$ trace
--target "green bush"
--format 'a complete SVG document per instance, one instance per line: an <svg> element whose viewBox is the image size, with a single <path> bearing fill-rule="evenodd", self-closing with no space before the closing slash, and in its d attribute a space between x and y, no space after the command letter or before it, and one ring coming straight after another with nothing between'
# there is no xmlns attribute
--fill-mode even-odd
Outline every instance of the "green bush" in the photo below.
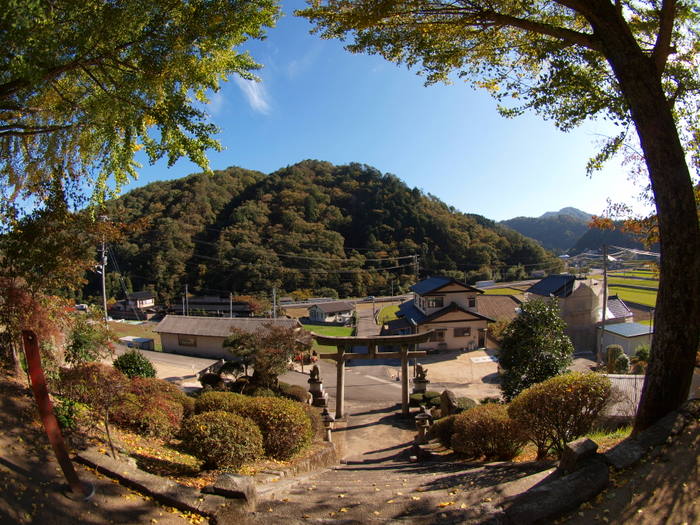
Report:
<svg viewBox="0 0 700 525"><path fill-rule="evenodd" d="M446 416L435 421L428 429L427 435L428 439L437 439L444 447L450 447L453 433L454 433L454 423L456 415Z"/></svg>
<svg viewBox="0 0 700 525"><path fill-rule="evenodd" d="M455 416L451 445L454 451L476 459L482 457L503 460L509 460L517 455L527 439L518 423L510 418L504 405L494 404L487 404L477 406Z"/></svg>
<svg viewBox="0 0 700 525"><path fill-rule="evenodd" d="M265 454L272 458L282 460L287 459L300 451L310 443L313 436L313 431L311 421L302 404L283 398L261 397L249 398L249 402L242 406L239 413L246 417L250 417L259 427L262 432Z"/></svg>
<svg viewBox="0 0 700 525"><path fill-rule="evenodd" d="M280 382L279 385L280 392L286 397L302 403L306 403L309 397L309 393L305 387L297 385L292 385L285 383Z"/></svg>
<svg viewBox="0 0 700 525"><path fill-rule="evenodd" d="M54 397L53 400L53 410L57 421L62 430L67 431L75 430L77 427L77 421L79 414L81 404L68 398Z"/></svg>
<svg viewBox="0 0 700 525"><path fill-rule="evenodd" d="M606 347L606 354L605 356L606 366L608 373L616 373L616 363L619 357L625 354L624 353L623 347L617 344L613 344Z"/></svg>
<svg viewBox="0 0 700 525"><path fill-rule="evenodd" d="M618 357L615 361L614 366L614 373L619 374L625 374L629 372L630 366L630 360L628 356L624 353Z"/></svg>
<svg viewBox="0 0 700 525"><path fill-rule="evenodd" d="M320 440L325 437L325 430L319 409L311 405L305 403L301 405L309 418L311 425L313 438Z"/></svg>
<svg viewBox="0 0 700 525"><path fill-rule="evenodd" d="M439 399L441 395L441 393L437 391L426 391L423 395L424 399L427 401L437 398Z"/></svg>
<svg viewBox="0 0 700 525"><path fill-rule="evenodd" d="M411 394L409 397L409 405L415 407L417 407L424 403L424 397L422 393L414 393L416 394Z"/></svg>
<svg viewBox="0 0 700 525"><path fill-rule="evenodd" d="M457 403L457 407L462 411L467 410L476 406L477 406L477 402L474 400L470 398L466 397L460 397L456 399Z"/></svg>
<svg viewBox="0 0 700 525"><path fill-rule="evenodd" d="M566 443L584 435L590 430L596 418L605 407L609 399L611 388L610 379L598 374L573 372L552 378L539 384L534 385L520 393L509 405L508 412L522 427L529 439L537 446L538 458L543 458L552 447L560 456Z"/></svg>
<svg viewBox="0 0 700 525"><path fill-rule="evenodd" d="M139 351L135 349L132 349L116 358L113 362L113 366L130 378L139 377L155 377L156 371L151 362Z"/></svg>
<svg viewBox="0 0 700 525"><path fill-rule="evenodd" d="M246 396L247 395L254 397L278 397L277 393L271 389L266 387L258 386L246 392Z"/></svg>
<svg viewBox="0 0 700 525"><path fill-rule="evenodd" d="M248 461L254 460L261 456L263 451L262 445L263 441L260 430L252 420L238 415L223 411L214 411L195 415L187 419L182 425L181 436L185 448L196 457L204 461L204 468L238 468Z"/></svg>
<svg viewBox="0 0 700 525"><path fill-rule="evenodd" d="M202 393L195 401L194 408L194 412L197 414L214 411L225 411L233 413L240 413L243 407L250 403L251 398L243 395L231 392L225 392L211 391Z"/></svg>

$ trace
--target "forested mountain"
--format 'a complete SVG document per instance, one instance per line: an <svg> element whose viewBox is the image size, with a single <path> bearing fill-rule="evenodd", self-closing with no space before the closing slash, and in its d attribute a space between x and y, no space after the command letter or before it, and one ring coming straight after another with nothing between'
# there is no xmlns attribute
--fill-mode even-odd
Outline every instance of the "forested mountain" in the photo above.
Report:
<svg viewBox="0 0 700 525"><path fill-rule="evenodd" d="M408 187L394 175L384 174L369 166L358 164L335 166L326 162L308 160L279 170L269 175L234 167L208 175L196 174L174 181L151 183L108 203L108 216L128 223L147 217L148 227L112 248L122 274L130 279L136 291L152 285L163 303L179 298L186 282L194 293L264 293L276 286L281 294L304 289L323 295L355 296L389 293L393 283L395 291L404 290L415 281L416 257L421 277L442 273L472 281L502 275L519 279L530 269L558 270L559 261L535 242L478 215L462 214L434 197Z"/></svg>
<svg viewBox="0 0 700 525"><path fill-rule="evenodd" d="M603 244L642 249L642 244L634 239L632 235L622 232L622 222L615 222L616 230L604 230L588 227L593 216L576 208L567 207L555 212L547 212L537 218L525 217L517 217L499 223L540 242L544 248L559 253L567 253L574 255L589 250L596 251L601 249Z"/></svg>
<svg viewBox="0 0 700 525"><path fill-rule="evenodd" d="M517 217L500 223L524 235L540 242L545 249L552 250L558 253L563 253L569 250L589 229L588 224L590 217L586 220L567 214L561 214L554 212L549 212L538 218L526 217Z"/></svg>
<svg viewBox="0 0 700 525"><path fill-rule="evenodd" d="M590 228L585 234L580 237L569 251L570 255L574 255L588 251L599 251L603 245L612 245L626 248L630 248L643 250L648 249L640 242L635 240L631 234L623 233L622 229L623 225L622 221L615 221L615 229L611 230L595 228ZM658 246L651 246L651 250L657 250Z"/></svg>

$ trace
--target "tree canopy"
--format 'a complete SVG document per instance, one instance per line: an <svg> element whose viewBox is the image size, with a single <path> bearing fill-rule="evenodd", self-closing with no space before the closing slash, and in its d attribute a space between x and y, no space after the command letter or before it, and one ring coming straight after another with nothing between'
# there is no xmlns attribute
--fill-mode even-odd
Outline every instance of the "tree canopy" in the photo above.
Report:
<svg viewBox="0 0 700 525"><path fill-rule="evenodd" d="M386 0L310 0L310 8L297 12L314 22L324 38L351 38L347 50L380 54L390 61L419 67L429 83L450 80L452 73L490 91L502 102L509 102L500 110L509 117L530 109L553 121L565 131L591 117L606 117L620 127L620 134L610 138L596 157L587 164L590 173L631 141L640 147L657 211L661 256L661 275L656 314L654 349L634 429L642 430L681 404L688 398L700 328L700 233L688 158L697 172L700 167L700 71L698 64L700 13L696 2L680 0L449 0Z"/></svg>
<svg viewBox="0 0 700 525"><path fill-rule="evenodd" d="M558 304L555 299L545 300L534 299L521 305L521 312L503 331L499 356L499 364L502 369L501 389L506 400L510 401L526 388L563 373L571 362L574 348L568 336L564 333L565 323L560 317Z"/></svg>
<svg viewBox="0 0 700 525"><path fill-rule="evenodd" d="M333 291L342 297L392 293L406 290L416 280L413 255L418 255L422 275L450 274L470 282L506 274L511 269L526 271L539 269L557 272L562 262L530 239L480 216L461 213L435 198L405 184L396 177L358 163L342 166L307 160L267 175L238 168L216 171L213 176L198 173L179 180L149 184L106 204L107 213L126 222L149 219L149 226L113 245L120 268L138 290L153 285L163 303L179 299L186 282L193 292L205 295L235 293L269 293L274 286L281 294L310 289L310 295ZM97 276L93 276L85 295L97 295Z"/></svg>
<svg viewBox="0 0 700 525"><path fill-rule="evenodd" d="M212 136L216 131L203 109L208 90L218 90L220 81L233 74L251 79L258 66L248 54L237 49L247 38L263 38L263 26L273 26L279 12L275 0L186 0L174 3L163 0L126 0L118 2L99 0L42 2L38 0L12 1L0 2L0 211L6 219L17 211L16 203L33 199L41 203L56 179L79 194L92 187L99 198L113 185L119 186L136 174L135 153L142 149L150 162L165 157L170 164L184 156L207 169L205 150L220 147Z"/></svg>

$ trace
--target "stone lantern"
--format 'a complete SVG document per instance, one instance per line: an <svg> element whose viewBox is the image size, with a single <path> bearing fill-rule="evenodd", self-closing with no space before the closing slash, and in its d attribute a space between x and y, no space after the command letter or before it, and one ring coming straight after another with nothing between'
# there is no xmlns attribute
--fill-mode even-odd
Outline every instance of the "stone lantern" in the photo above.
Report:
<svg viewBox="0 0 700 525"><path fill-rule="evenodd" d="M416 439L416 444L422 444L427 442L427 431L429 427L432 420L432 416L426 412L425 406L421 406L420 411L415 417L415 421L418 432Z"/></svg>
<svg viewBox="0 0 700 525"><path fill-rule="evenodd" d="M332 442L331 434L335 420L335 419L329 412L327 408L324 408L321 414L321 420L323 424L325 432L325 438L324 436L325 441Z"/></svg>

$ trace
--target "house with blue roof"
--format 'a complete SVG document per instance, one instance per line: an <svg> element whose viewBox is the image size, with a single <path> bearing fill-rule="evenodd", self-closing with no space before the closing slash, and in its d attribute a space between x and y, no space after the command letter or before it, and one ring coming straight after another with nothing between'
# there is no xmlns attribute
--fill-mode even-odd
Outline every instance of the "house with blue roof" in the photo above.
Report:
<svg viewBox="0 0 700 525"><path fill-rule="evenodd" d="M383 331L383 335L406 333L422 333L432 330L433 335L430 341L419 345L419 349L431 351L484 348L486 344L487 323L495 320L480 313L478 307L482 290L448 277L431 277L415 284L411 289L414 295L412 299L401 304L397 313L399 319L388 324Z"/></svg>

